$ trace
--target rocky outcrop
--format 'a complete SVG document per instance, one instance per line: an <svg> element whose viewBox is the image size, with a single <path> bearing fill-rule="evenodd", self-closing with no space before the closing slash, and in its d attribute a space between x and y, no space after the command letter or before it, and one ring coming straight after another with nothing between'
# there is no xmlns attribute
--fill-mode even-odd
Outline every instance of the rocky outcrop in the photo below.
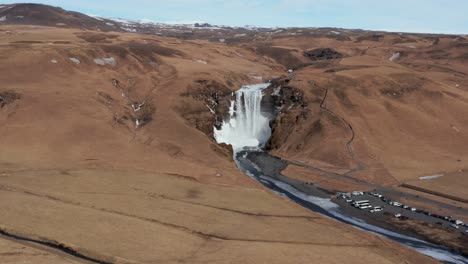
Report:
<svg viewBox="0 0 468 264"><path fill-rule="evenodd" d="M13 91L7 91L1 92L0 90L0 108L2 108L9 104L10 104L17 100L21 99L21 95Z"/></svg>
<svg viewBox="0 0 468 264"><path fill-rule="evenodd" d="M304 52L304 56L308 58L313 61L327 60L334 59L339 59L345 56L342 54L332 49L328 48L318 48L320 49L316 49Z"/></svg>
<svg viewBox="0 0 468 264"><path fill-rule="evenodd" d="M187 120L190 125L198 129L210 137L213 137L213 127L220 128L224 119L229 117L229 109L231 102L233 93L225 84L212 80L196 80L186 89L188 90L180 95L183 97L182 103L177 109L182 116Z"/></svg>
<svg viewBox="0 0 468 264"><path fill-rule="evenodd" d="M303 119L307 118L308 113L307 106L308 105L305 101L303 91L288 85L290 81L289 78L282 78L280 79L272 80L272 85L264 91L264 96L262 102L262 108L271 108L270 112L272 113L270 125L272 131L272 135L266 146L266 150L278 149L285 140L290 132L294 130L295 125Z"/></svg>

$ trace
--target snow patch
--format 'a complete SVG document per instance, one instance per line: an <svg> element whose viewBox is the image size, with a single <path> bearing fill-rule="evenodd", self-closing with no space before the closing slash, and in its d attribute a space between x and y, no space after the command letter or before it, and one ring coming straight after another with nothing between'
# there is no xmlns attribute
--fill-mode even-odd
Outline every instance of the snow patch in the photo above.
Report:
<svg viewBox="0 0 468 264"><path fill-rule="evenodd" d="M275 88L272 94L270 95L273 96L279 96L280 94L280 92L282 88L280 85L279 87Z"/></svg>
<svg viewBox="0 0 468 264"><path fill-rule="evenodd" d="M253 79L260 81L264 80L263 79L263 77L261 76L255 75L253 74L249 74L249 76Z"/></svg>
<svg viewBox="0 0 468 264"><path fill-rule="evenodd" d="M105 65L116 66L116 60L112 57L108 58L98 58L94 59L94 62L98 65L104 66Z"/></svg>
<svg viewBox="0 0 468 264"><path fill-rule="evenodd" d="M78 65L79 64L81 63L80 60L79 60L76 58L70 57L69 60Z"/></svg>
<svg viewBox="0 0 468 264"><path fill-rule="evenodd" d="M7 17L6 16L2 16L1 18L0 16L0 22L3 22L7 20Z"/></svg>
<svg viewBox="0 0 468 264"><path fill-rule="evenodd" d="M207 64L207 62L203 60L196 59L192 59L193 61L199 63L203 64Z"/></svg>
<svg viewBox="0 0 468 264"><path fill-rule="evenodd" d="M54 64L57 64L58 62L58 61L54 59L53 58L50 62Z"/></svg>
<svg viewBox="0 0 468 264"><path fill-rule="evenodd" d="M209 109L210 113L215 114L215 112L211 107L206 104L205 106Z"/></svg>
<svg viewBox="0 0 468 264"><path fill-rule="evenodd" d="M130 24L135 22L134 21L126 20L127 19L115 18L110 18L110 20L120 23Z"/></svg>
<svg viewBox="0 0 468 264"><path fill-rule="evenodd" d="M89 16L95 19L101 21L105 21L103 19L96 15L92 14L86 14Z"/></svg>
<svg viewBox="0 0 468 264"><path fill-rule="evenodd" d="M251 25L245 25L243 28L247 30L257 30L258 28L258 27Z"/></svg>
<svg viewBox="0 0 468 264"><path fill-rule="evenodd" d="M126 31L129 32L137 32L137 30L133 28L125 27L121 27L121 29Z"/></svg>
<svg viewBox="0 0 468 264"><path fill-rule="evenodd" d="M443 174L435 174L437 175L433 175L427 176L419 177L419 180L429 180L439 178L445 175Z"/></svg>
<svg viewBox="0 0 468 264"><path fill-rule="evenodd" d="M143 103L137 104L132 104L132 108L134 112L138 112L145 104L144 101Z"/></svg>
<svg viewBox="0 0 468 264"><path fill-rule="evenodd" d="M398 60L401 56L401 53L399 52L395 53L388 59L393 62L394 61Z"/></svg>

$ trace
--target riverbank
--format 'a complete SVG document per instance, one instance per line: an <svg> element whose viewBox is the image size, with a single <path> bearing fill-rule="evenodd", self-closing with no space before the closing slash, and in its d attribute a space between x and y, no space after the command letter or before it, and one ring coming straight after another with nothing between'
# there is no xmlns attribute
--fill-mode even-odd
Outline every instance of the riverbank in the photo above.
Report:
<svg viewBox="0 0 468 264"><path fill-rule="evenodd" d="M383 214L370 215L368 213L350 206L345 200L336 198L336 196L328 191L282 175L281 171L287 167L288 162L277 157L272 156L263 151L255 150L238 152L235 157L240 168L250 175L258 180L264 185L274 191L293 200L298 203L312 210L337 220L367 231L378 234L399 242L422 252L434 251L432 256L443 262L450 263L468 263L466 250L462 245L466 235L462 235L460 241L454 241L455 237L451 237L452 240L440 240L441 229L436 232L421 232L413 225L408 225L401 221L395 222L393 215ZM284 192L278 187L282 184L286 184L295 190L289 189L290 193L295 192L301 193L295 195L298 200ZM339 208L334 208L330 211L326 208L334 204ZM310 196L318 200L312 200L312 204L303 200L310 200ZM354 221L361 223L356 225Z"/></svg>

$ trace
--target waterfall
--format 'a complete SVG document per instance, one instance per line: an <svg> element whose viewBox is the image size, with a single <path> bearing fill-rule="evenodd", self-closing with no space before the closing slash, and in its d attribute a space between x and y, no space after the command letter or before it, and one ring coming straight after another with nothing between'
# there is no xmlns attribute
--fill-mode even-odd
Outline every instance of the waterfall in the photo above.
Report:
<svg viewBox="0 0 468 264"><path fill-rule="evenodd" d="M269 126L269 119L262 114L261 109L261 103L263 95L262 90L266 88L271 84L265 83L263 84L249 85L241 87L236 93L235 101L231 101L230 113L230 117L228 121L224 121L220 130L214 129L214 134L215 138L218 143L223 143L232 145L235 153L241 150L245 147L263 147L271 135L271 130Z"/></svg>

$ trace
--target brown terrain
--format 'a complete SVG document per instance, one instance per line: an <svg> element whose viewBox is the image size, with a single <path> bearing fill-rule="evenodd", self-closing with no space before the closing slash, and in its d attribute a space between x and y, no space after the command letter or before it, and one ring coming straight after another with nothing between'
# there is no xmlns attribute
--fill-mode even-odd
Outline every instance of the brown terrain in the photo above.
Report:
<svg viewBox="0 0 468 264"><path fill-rule="evenodd" d="M267 148L269 152L292 162L284 174L332 191L349 191L383 186L400 190L402 184L419 187L407 191L440 198L437 193L449 193L461 208L465 208L468 159L468 40L461 36L404 34L335 29L224 29L222 39L216 31L200 28L174 28L132 24L132 32L87 16L41 5L8 5L0 8L0 62L0 263L232 263L437 263L431 259L398 244L315 214L270 191L236 169L229 146L218 146L213 138L213 128L225 117L231 93L242 85L271 80L282 85L282 111L272 124L273 134ZM444 177L421 181L419 177L441 173Z"/></svg>

